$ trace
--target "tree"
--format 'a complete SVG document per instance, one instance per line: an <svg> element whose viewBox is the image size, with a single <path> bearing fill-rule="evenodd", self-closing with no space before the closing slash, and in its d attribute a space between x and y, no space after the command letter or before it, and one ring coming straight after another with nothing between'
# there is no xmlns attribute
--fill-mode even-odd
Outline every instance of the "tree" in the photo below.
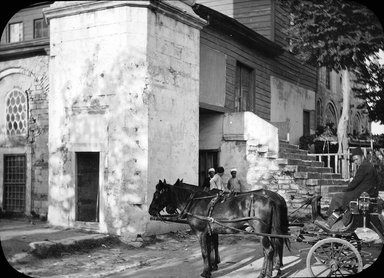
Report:
<svg viewBox="0 0 384 278"><path fill-rule="evenodd" d="M364 100L364 104L360 107L367 109L370 120L384 124L384 66L377 61L372 60L367 62L367 67L360 69L360 71L356 73L356 79L355 81L357 85L352 88L352 89L356 96Z"/></svg>
<svg viewBox="0 0 384 278"><path fill-rule="evenodd" d="M345 153L348 147L347 130L349 116L350 88L350 81L349 72L358 73L363 72L367 65L366 61L372 57L376 57L380 49L384 49L384 37L382 25L373 12L366 7L356 2L344 0L278 0L282 7L292 16L293 24L285 30L290 41L290 45L286 47L299 59L316 67L326 67L342 73L343 111L338 126L338 131L339 153ZM345 169L347 166L346 161L343 164L343 173L346 173Z"/></svg>

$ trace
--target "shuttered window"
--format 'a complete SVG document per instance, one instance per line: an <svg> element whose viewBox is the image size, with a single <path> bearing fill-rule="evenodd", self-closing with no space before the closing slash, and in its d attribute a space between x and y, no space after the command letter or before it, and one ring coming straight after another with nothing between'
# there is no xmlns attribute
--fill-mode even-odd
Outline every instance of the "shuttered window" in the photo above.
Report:
<svg viewBox="0 0 384 278"><path fill-rule="evenodd" d="M254 70L240 63L237 63L236 70L235 93L235 112L250 111L254 111L254 95L252 83L253 83L253 78L252 74Z"/></svg>
<svg viewBox="0 0 384 278"><path fill-rule="evenodd" d="M48 37L48 26L43 18L39 19L34 20L34 38L43 38Z"/></svg>
<svg viewBox="0 0 384 278"><path fill-rule="evenodd" d="M21 22L17 23L15 23L9 24L9 42L11 43L15 42L19 42L23 41L23 23Z"/></svg>

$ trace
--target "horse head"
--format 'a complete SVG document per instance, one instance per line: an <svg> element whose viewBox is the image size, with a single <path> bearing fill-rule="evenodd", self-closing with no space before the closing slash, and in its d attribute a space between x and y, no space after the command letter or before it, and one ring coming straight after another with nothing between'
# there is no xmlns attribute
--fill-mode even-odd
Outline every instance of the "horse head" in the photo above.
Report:
<svg viewBox="0 0 384 278"><path fill-rule="evenodd" d="M172 199L170 193L170 189L171 185L167 184L165 178L164 181L159 180L159 182L156 186L156 191L154 192L153 199L150 205L149 210L149 214L153 216L159 216L161 211L166 207L169 206L169 208L170 212L173 208L172 203ZM167 212L170 213L168 210L167 208ZM173 210L176 211L176 209Z"/></svg>

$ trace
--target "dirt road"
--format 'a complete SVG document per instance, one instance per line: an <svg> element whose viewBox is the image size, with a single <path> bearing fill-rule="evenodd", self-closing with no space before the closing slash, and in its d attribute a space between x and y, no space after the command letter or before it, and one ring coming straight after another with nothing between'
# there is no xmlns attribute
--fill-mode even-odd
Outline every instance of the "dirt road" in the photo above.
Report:
<svg viewBox="0 0 384 278"><path fill-rule="evenodd" d="M31 256L27 256L12 266L18 270L32 277L133 277L137 278L152 277L200 277L203 266L199 244L196 237L187 233L173 233L159 236L154 240L139 248L135 248L124 245L103 246L88 253L77 252L72 254L63 254L58 258L38 259ZM233 235L220 235L220 247L221 263L218 271L214 272L212 277L257 277L260 271L262 262L262 250L257 237L244 235L237 236ZM310 246L304 243L292 242L291 253L285 247L284 254L284 260L283 277L308 277L305 267L305 260ZM381 245L376 245L363 250L372 254L362 253L365 267L371 265L379 255L382 249Z"/></svg>

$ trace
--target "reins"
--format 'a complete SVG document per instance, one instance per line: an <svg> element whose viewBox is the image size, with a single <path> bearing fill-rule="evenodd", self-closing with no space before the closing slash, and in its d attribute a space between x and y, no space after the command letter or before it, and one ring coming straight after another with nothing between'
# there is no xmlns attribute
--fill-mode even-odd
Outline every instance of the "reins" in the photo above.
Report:
<svg viewBox="0 0 384 278"><path fill-rule="evenodd" d="M238 222L250 220L261 220L261 219L254 217L248 217L231 220L226 220L222 219L219 221L215 219L212 217L206 217L202 216L194 215L190 213L186 213L190 216L204 221L209 221L210 223L214 223L219 225L225 228L228 228L241 233L250 234L260 236L273 237L282 238L286 238L290 239L294 238L293 236L289 235L284 235L270 234L258 232L250 232L233 227L222 224L223 221L225 223Z"/></svg>
<svg viewBox="0 0 384 278"><path fill-rule="evenodd" d="M209 230L211 234L211 228L210 224L215 223L219 225L236 231L243 232L243 230L228 226L222 223L232 223L243 222L247 221L254 220L258 221L265 225L268 225L263 220L255 216L251 216L254 202L254 194L257 192L248 192L236 193L231 196L231 193L226 195L222 194L218 194L206 196L195 197L198 191L195 191L190 194L187 203L182 210L176 220L181 221L187 215L204 221L208 221ZM251 198L251 203L249 208L248 217L245 217L233 219L215 219L211 216L213 212L215 206L220 200L220 198L224 196L224 201L231 197L235 198L236 197L245 196L250 194ZM195 215L189 212L189 210L195 200L202 200L205 199L212 199L208 206L208 216ZM271 196L267 196L262 189L258 195L268 199ZM191 189L179 188L177 189L182 189L191 191ZM179 198L178 194L176 197ZM267 233L263 235L268 235ZM262 233L259 234L262 235Z"/></svg>

